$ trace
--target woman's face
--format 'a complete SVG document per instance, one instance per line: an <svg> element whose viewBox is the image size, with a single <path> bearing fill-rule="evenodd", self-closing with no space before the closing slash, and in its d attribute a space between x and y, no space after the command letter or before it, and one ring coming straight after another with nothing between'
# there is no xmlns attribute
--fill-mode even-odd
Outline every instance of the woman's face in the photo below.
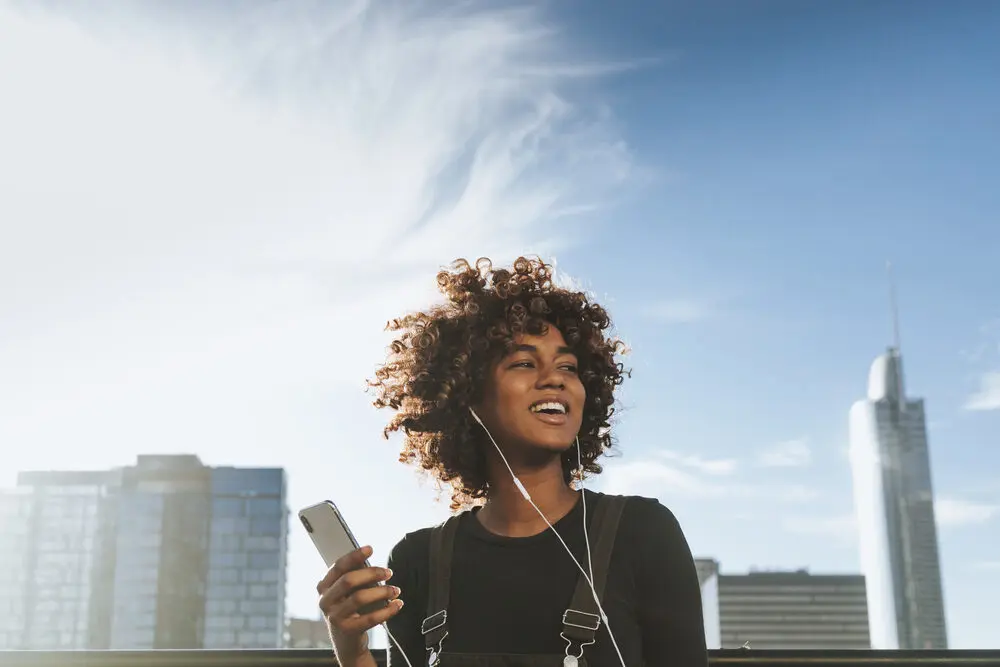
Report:
<svg viewBox="0 0 1000 667"><path fill-rule="evenodd" d="M522 335L516 338L514 350L498 362L493 368L478 412L504 451L539 449L555 452L565 451L573 443L581 428L586 392L578 374L578 360L568 347L562 334L556 327L549 325L545 336Z"/></svg>

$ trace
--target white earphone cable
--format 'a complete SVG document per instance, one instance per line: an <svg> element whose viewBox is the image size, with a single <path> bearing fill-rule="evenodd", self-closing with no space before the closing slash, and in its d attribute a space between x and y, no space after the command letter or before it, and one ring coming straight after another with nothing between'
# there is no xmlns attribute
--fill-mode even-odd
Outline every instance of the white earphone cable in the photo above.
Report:
<svg viewBox="0 0 1000 667"><path fill-rule="evenodd" d="M401 645L391 633L388 627L388 623L384 621L381 625L384 630L391 641L402 656L408 667L413 667L413 666Z"/></svg>
<svg viewBox="0 0 1000 667"><path fill-rule="evenodd" d="M526 489L516 475L501 449L486 426L475 411L470 406L469 410L475 420L484 430L497 451L512 477L515 485L522 496L526 499L556 536L587 582L603 622L616 652L623 667L627 667L611 628L609 621L593 583L592 566L588 530L586 522L586 494L581 491L584 514L584 532L587 548L588 562L591 568L591 572L589 576L564 540L545 515L537 506ZM582 456L577 438L577 448L578 462L582 467Z"/></svg>

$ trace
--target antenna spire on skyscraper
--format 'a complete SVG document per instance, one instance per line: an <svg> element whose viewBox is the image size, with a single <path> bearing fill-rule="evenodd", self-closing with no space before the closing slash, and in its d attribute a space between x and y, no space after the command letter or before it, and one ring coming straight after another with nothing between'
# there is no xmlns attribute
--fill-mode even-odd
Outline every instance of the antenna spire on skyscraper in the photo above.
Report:
<svg viewBox="0 0 1000 667"><path fill-rule="evenodd" d="M892 261L886 260L886 269L889 293L890 312L892 325L893 340L892 345L897 354L901 353L900 330L895 284L892 271Z"/></svg>

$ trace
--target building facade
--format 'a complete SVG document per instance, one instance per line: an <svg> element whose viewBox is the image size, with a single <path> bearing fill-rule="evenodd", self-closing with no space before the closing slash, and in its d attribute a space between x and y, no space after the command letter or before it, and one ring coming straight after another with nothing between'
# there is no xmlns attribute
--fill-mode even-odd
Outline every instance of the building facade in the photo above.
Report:
<svg viewBox="0 0 1000 667"><path fill-rule="evenodd" d="M246 648L283 646L285 626L285 595L288 513L286 509L284 471L277 469L214 468L211 477L211 520L207 556L206 623L204 639L205 648Z"/></svg>
<svg viewBox="0 0 1000 667"><path fill-rule="evenodd" d="M703 616L706 639L706 648L711 649L721 649L721 636L719 598L719 562L713 559L698 558L694 560L701 590Z"/></svg>
<svg viewBox="0 0 1000 667"><path fill-rule="evenodd" d="M328 648L332 650L332 642L327 624L321 619L293 618L288 619L286 637L286 648L305 649Z"/></svg>
<svg viewBox="0 0 1000 667"><path fill-rule="evenodd" d="M748 644L750 648L791 650L814 649L870 649L869 630L864 577L859 575L815 575L801 570L792 572L753 572L741 575L715 575L718 594L717 604L720 648L739 648Z"/></svg>
<svg viewBox="0 0 1000 667"><path fill-rule="evenodd" d="M850 453L862 570L867 582L872 644L876 649L946 649L947 640L928 441L923 400L907 398L904 390L902 358L897 344L875 360L870 370L867 398L856 402L850 410Z"/></svg>
<svg viewBox="0 0 1000 667"><path fill-rule="evenodd" d="M286 479L281 469L210 468L193 456L140 456L135 466L103 472L53 472L20 474L17 488L0 494L0 519L6 535L16 534L19 539L5 541L0 551L0 644L0 649L30 649L277 648L284 644L285 557L287 541Z"/></svg>
<svg viewBox="0 0 1000 667"><path fill-rule="evenodd" d="M110 632L110 590L107 584L112 571L114 531L113 496L118 477L113 473L79 473L24 474L18 488L0 493L0 520L4 537L0 547L0 648L30 648L56 650L107 645Z"/></svg>

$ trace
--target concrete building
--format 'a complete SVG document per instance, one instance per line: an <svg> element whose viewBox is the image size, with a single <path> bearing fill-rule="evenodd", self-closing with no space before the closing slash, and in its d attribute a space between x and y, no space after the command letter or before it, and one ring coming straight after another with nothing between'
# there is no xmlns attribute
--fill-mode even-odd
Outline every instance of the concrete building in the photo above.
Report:
<svg viewBox="0 0 1000 667"><path fill-rule="evenodd" d="M790 572L755 572L737 575L720 574L718 562L711 559L696 559L696 566L701 584L706 641L708 649L749 647L761 649L866 649L870 647L864 578L859 575L813 575L803 570Z"/></svg>
<svg viewBox="0 0 1000 667"><path fill-rule="evenodd" d="M792 572L753 572L743 575L718 575L721 648L739 648L748 642L752 649L869 649L870 645L864 576L856 575L814 575L801 570Z"/></svg>

